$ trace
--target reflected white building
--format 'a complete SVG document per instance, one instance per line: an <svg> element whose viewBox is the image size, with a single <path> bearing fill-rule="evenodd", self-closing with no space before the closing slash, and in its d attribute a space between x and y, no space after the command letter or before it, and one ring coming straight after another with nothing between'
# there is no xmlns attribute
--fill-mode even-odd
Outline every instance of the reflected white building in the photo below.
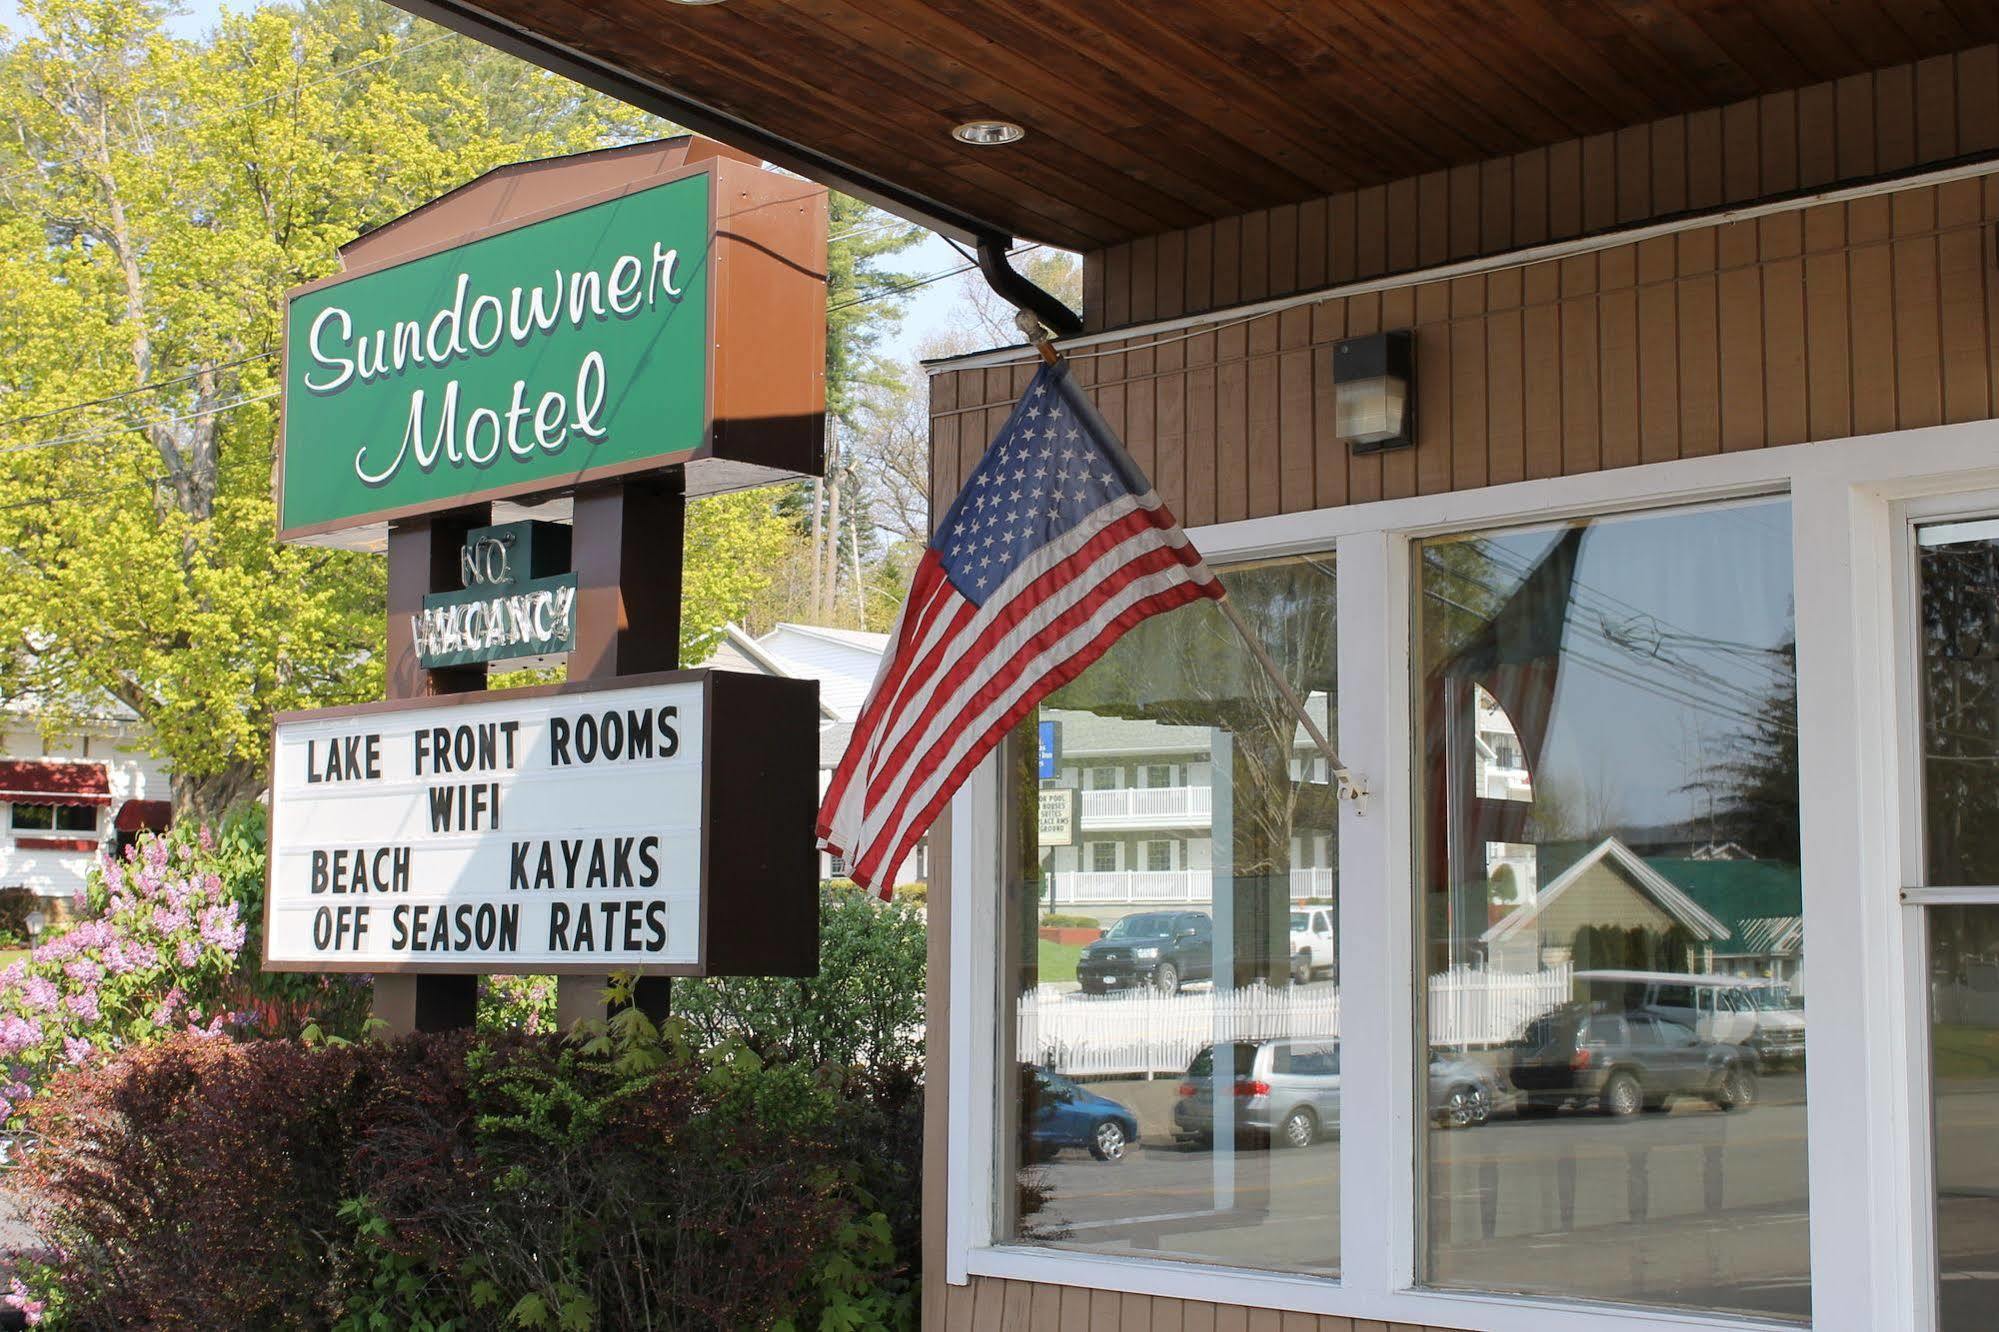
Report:
<svg viewBox="0 0 1999 1332"><path fill-rule="evenodd" d="M1060 726L1054 775L1042 777L1042 788L1075 790L1076 823L1071 844L1043 847L1043 867L1051 883L1043 908L1111 919L1129 910L1180 905L1206 907L1212 903L1214 869L1215 731L1209 727L1181 726L1046 708L1041 717ZM1290 898L1295 902L1332 899L1336 884L1336 843L1329 832L1299 831L1291 839ZM1301 727L1295 736L1289 776L1293 782L1330 785L1329 763Z"/></svg>

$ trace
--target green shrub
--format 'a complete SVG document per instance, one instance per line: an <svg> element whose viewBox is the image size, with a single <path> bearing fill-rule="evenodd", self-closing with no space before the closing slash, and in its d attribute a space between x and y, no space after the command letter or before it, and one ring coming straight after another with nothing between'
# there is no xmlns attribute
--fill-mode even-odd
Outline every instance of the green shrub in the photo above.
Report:
<svg viewBox="0 0 1999 1332"><path fill-rule="evenodd" d="M1093 917L1061 913L1050 913L1040 918L1037 923L1039 927L1058 928L1101 928L1101 921Z"/></svg>
<svg viewBox="0 0 1999 1332"><path fill-rule="evenodd" d="M674 981L672 1004L674 1015L689 1024L698 1044L710 1045L738 1038L767 1060L886 1070L912 1068L921 1062L926 943L922 911L901 901L884 904L866 893L827 888L821 898L821 956L819 976L804 979L744 978Z"/></svg>

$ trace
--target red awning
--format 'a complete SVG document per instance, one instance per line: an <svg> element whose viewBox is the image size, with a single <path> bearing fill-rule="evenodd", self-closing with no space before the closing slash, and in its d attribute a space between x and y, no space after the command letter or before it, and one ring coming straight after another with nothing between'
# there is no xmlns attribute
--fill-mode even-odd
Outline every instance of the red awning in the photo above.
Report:
<svg viewBox="0 0 1999 1332"><path fill-rule="evenodd" d="M102 763L46 759L38 760L0 759L0 802L36 805L86 804L107 806L111 799L107 769Z"/></svg>
<svg viewBox="0 0 1999 1332"><path fill-rule="evenodd" d="M129 799L119 809L114 820L114 830L121 833L134 833L143 830L163 833L169 829L171 822L171 802L167 800L151 800Z"/></svg>

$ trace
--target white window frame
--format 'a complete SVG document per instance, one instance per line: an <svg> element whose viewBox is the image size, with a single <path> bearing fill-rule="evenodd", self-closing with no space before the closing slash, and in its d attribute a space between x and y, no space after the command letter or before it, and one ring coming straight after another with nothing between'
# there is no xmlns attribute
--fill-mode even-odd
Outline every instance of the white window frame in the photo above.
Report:
<svg viewBox="0 0 1999 1332"><path fill-rule="evenodd" d="M983 763L953 802L946 1280L988 1276L1402 1323L1516 1332L1570 1332L1667 1327L1796 1328L1796 1323L1545 1298L1434 1291L1416 1286L1420 1148L1415 1083L1419 1042L1415 1001L1409 627L1413 540L1503 525L1784 493L1791 497L1798 655L1804 915L1814 971L1846 983L1813 987L1806 1105L1814 1326L1821 1329L1905 1329L1929 1305L1927 1099L1920 960L1899 895L1908 878L1905 700L1913 641L1904 642L1909 514L1930 498L1999 488L1999 422L1985 421L1786 446L1211 526L1189 534L1213 563L1337 550L1340 751L1372 793L1340 809L1341 983L1352 1022L1342 1036L1344 1085L1341 1215L1370 1222L1344 1225L1340 1279L1293 1276L1161 1259L1088 1254L1011 1244L994 1235L998 988L998 760Z"/></svg>
<svg viewBox="0 0 1999 1332"><path fill-rule="evenodd" d="M1919 1185L1909 1219L1917 1290L1910 1332L1935 1332L1939 1323L1935 1214L1934 1129L1931 1100L1927 908L1938 905L1988 905L1999 901L1998 886L1928 887L1923 829L1922 770L1922 660L1917 636L1920 608L1917 527L1953 520L1999 516L1999 489L1964 491L1912 499L1896 507L1893 538L1897 713L1902 723L1896 737L1898 758L1909 779L1903 783L1897 812L1900 837L1900 921L1905 960L1903 993L1906 1043L1914 1073L1903 1099L1910 1123L1909 1177Z"/></svg>

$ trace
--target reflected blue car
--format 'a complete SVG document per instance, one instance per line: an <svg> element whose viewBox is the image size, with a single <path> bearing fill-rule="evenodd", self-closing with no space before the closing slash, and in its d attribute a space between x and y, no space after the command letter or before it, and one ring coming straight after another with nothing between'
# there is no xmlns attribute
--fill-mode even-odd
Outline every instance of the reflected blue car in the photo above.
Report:
<svg viewBox="0 0 1999 1332"><path fill-rule="evenodd" d="M1035 1068L1024 1117L1029 1149L1036 1159L1047 1159L1066 1146L1084 1148L1099 1161L1116 1162L1122 1159L1128 1146L1137 1141L1139 1132L1136 1117L1125 1105L1092 1092L1062 1075Z"/></svg>

